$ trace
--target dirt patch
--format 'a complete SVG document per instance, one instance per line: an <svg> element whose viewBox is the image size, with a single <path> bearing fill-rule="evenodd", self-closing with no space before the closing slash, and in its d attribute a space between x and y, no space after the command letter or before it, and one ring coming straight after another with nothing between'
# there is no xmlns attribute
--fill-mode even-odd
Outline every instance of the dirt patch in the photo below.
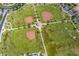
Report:
<svg viewBox="0 0 79 59"><path fill-rule="evenodd" d="M29 16L24 19L24 20L26 24L32 24L33 20L33 17L31 16Z"/></svg>
<svg viewBox="0 0 79 59"><path fill-rule="evenodd" d="M32 40L36 38L36 34L35 31L30 31L26 32L26 37L30 40Z"/></svg>
<svg viewBox="0 0 79 59"><path fill-rule="evenodd" d="M53 16L51 12L47 11L43 11L45 12L42 12L42 17L44 22L45 21L46 22L51 20Z"/></svg>

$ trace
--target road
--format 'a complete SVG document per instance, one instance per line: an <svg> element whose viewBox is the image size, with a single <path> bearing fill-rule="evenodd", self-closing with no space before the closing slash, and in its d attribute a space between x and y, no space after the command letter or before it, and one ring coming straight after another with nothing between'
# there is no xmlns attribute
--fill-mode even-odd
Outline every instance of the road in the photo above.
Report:
<svg viewBox="0 0 79 59"><path fill-rule="evenodd" d="M3 32L7 21L7 17L8 9L3 9L2 21L0 25L0 43L1 41L2 34Z"/></svg>

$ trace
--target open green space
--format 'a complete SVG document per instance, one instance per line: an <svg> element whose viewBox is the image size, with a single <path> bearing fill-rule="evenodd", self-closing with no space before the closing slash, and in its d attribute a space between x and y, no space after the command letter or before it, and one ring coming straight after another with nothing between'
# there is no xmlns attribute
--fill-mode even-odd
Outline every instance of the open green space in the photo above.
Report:
<svg viewBox="0 0 79 59"><path fill-rule="evenodd" d="M62 11L59 7L58 5L52 4L46 4L42 5L36 6L37 13L40 18L38 19L42 21L42 16L41 15L43 11L47 11L51 12L53 17L52 16L52 21L59 20L63 19L62 18Z"/></svg>
<svg viewBox="0 0 79 59"><path fill-rule="evenodd" d="M43 47L41 42L40 35L38 34L36 29L34 28L30 29L29 27L29 29L25 29L15 30L11 32L8 32L8 30L4 36L5 36L3 39L3 43L6 44L6 48L7 49L2 49L5 50L4 53L4 54L11 55L21 55L30 53L34 53L37 52L35 53L42 52L43 52ZM34 30L36 33L36 39L35 39L31 41L26 37L26 32L30 30ZM5 46L5 45L3 46L4 48ZM7 38L6 36L7 34Z"/></svg>
<svg viewBox="0 0 79 59"><path fill-rule="evenodd" d="M68 20L71 20L69 16L68 15L68 14L62 12L62 11L58 5L54 4L42 4L37 6L36 5L36 10L38 11L36 11L39 17L39 21L40 19L42 22L42 18L41 13L44 11L50 11L52 13L53 17L52 20L54 20L50 22L53 24L49 24L47 25L42 27L42 32L46 47L48 55L50 56L54 56L54 55L58 56L63 55L69 56L74 55L79 55L79 53L76 51L79 51L78 48L79 50L79 34L74 28L73 23L72 25L71 21L68 21ZM14 30L12 31L5 31L2 37L2 43L0 45L2 45L0 50L1 50L0 52L3 51L1 52L7 55L22 55L26 53L26 54L31 53L40 52L44 53L44 49L42 44L40 35L38 29L34 28L36 27L31 28L28 24L25 24L24 19L25 18L29 16L35 16L34 12L33 7L31 4L27 4L25 5L19 9L14 12L13 12L8 16L7 21L8 21L6 25L6 28L4 29L11 28L8 23L11 23ZM29 39L25 36L27 35L25 35L27 31L29 31L30 30L34 30L36 33L36 39L32 40L34 41L29 41ZM61 23L52 23L54 22L58 22L56 21L61 21ZM14 29L14 28L18 28L19 29ZM68 22L65 22L66 19L67 21ZM33 23L34 25L34 22ZM23 28L20 28L21 27Z"/></svg>
<svg viewBox="0 0 79 59"><path fill-rule="evenodd" d="M13 12L9 15L7 19L8 19L8 22L11 22L12 26L15 27L26 25L28 24L25 24L24 19L29 16L33 16L33 10L31 6L32 5L25 4L27 5L25 5L19 9L14 12Z"/></svg>
<svg viewBox="0 0 79 59"><path fill-rule="evenodd" d="M79 55L79 54L74 51L72 51L74 48L77 49L79 48L78 44L79 45L78 41L79 42L78 38L79 40L79 33L75 32L77 31L73 29L74 27L71 22L66 22L68 23L61 23L48 25L43 28L43 35L45 43L46 47L47 45L47 50L49 54L47 55ZM73 38L75 35L76 38L75 39ZM49 46L49 50L48 47ZM67 28L67 29L66 30L66 28ZM50 44L51 45L49 45L49 44ZM51 54L51 52L52 52L52 53Z"/></svg>

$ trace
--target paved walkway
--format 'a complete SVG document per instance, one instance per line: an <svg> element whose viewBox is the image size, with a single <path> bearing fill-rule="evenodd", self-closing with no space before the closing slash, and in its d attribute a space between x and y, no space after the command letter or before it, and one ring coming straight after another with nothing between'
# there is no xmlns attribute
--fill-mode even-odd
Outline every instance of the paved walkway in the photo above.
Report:
<svg viewBox="0 0 79 59"><path fill-rule="evenodd" d="M38 22L35 23L35 27L39 29L37 30L39 30L42 42L45 52L46 57L48 55L47 52L44 40L42 34L41 30L42 32L42 24L38 19L38 14L37 16L35 5L32 5L35 13L36 15L35 16L36 18L34 19Z"/></svg>
<svg viewBox="0 0 79 59"><path fill-rule="evenodd" d="M3 33L4 32L7 31L11 31L21 29L23 29L23 26L19 27L18 29L18 27L14 28L11 27L10 29L4 29ZM27 27L27 26L26 25L26 27Z"/></svg>

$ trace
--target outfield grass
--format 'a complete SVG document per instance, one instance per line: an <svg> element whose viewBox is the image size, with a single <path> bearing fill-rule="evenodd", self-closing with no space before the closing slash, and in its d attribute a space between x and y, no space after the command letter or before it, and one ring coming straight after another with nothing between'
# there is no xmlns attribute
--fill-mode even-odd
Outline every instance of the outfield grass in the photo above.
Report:
<svg viewBox="0 0 79 59"><path fill-rule="evenodd" d="M8 17L8 22L11 22L13 26L14 27L23 26L24 25L28 25L26 24L25 24L24 19L29 16L33 16L33 10L31 6L32 5L24 5L24 6L20 8L20 9L15 12L11 13Z"/></svg>
<svg viewBox="0 0 79 59"><path fill-rule="evenodd" d="M60 8L59 7L59 6L52 4L54 5L48 4L44 4L46 5L42 5L36 6L36 8L39 18L40 16L39 20L42 20L42 16L41 15L43 11L50 11L52 13L53 17L52 19L54 20L52 21L57 20L61 20L62 18L62 12Z"/></svg>
<svg viewBox="0 0 79 59"><path fill-rule="evenodd" d="M7 52L6 53L9 55L20 55L26 53L33 53L43 51L43 47L41 41L40 36L41 35L37 34L37 30L32 28L33 29L25 29L15 30L12 32L10 32L10 36L9 34L7 39L6 37L6 41L8 48L6 50ZM34 41L28 41L30 40L26 37L25 36L26 32L30 30L35 30L36 34L36 39L32 40ZM6 52L4 52L4 53L5 53Z"/></svg>

